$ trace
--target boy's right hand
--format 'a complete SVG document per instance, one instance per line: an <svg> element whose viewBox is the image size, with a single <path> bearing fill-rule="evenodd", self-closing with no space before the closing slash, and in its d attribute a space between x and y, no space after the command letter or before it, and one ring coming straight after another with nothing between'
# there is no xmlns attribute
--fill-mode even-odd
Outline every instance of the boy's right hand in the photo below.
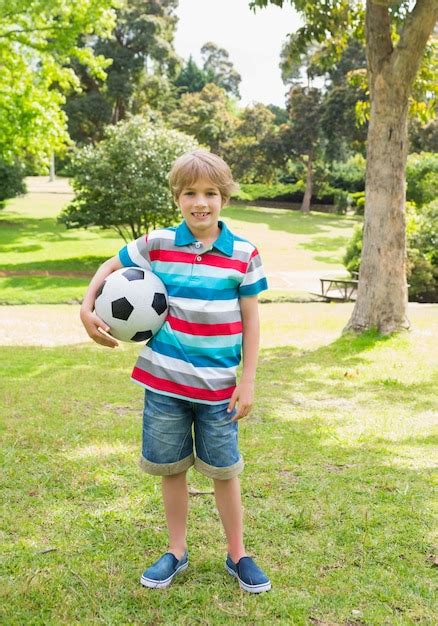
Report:
<svg viewBox="0 0 438 626"><path fill-rule="evenodd" d="M89 336L98 344L112 348L118 347L118 343L116 339L106 333L109 331L109 326L93 312L88 310L82 310L81 308L80 317L82 322Z"/></svg>

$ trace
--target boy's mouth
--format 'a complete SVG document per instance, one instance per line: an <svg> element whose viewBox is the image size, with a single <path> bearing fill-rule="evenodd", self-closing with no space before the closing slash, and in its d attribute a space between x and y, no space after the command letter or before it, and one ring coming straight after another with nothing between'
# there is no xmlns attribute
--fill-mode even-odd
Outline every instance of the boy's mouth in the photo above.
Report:
<svg viewBox="0 0 438 626"><path fill-rule="evenodd" d="M207 212L193 212L192 215L196 217L201 218L208 216L210 214Z"/></svg>

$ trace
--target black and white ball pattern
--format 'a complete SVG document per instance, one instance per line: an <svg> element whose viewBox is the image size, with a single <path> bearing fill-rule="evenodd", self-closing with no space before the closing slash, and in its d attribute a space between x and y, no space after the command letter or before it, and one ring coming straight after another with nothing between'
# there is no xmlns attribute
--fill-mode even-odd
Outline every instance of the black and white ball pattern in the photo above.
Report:
<svg viewBox="0 0 438 626"><path fill-rule="evenodd" d="M110 334L121 341L131 341L140 342L147 341L158 332L165 320L168 309L168 296L164 285L158 276L147 270L137 267L121 268L110 274L97 291L95 303L95 312L110 328Z"/></svg>

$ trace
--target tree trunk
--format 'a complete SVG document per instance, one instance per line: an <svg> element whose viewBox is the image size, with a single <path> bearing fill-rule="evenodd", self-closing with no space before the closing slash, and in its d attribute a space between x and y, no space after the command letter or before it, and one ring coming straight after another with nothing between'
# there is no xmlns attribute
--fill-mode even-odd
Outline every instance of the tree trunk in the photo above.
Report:
<svg viewBox="0 0 438 626"><path fill-rule="evenodd" d="M405 208L405 170L407 154L407 119L408 97L392 84L382 79L376 81L367 140L365 220L357 300L352 316L345 330L360 332L375 326L383 334L410 327L406 316L407 302Z"/></svg>
<svg viewBox="0 0 438 626"><path fill-rule="evenodd" d="M313 182L313 157L312 153L309 153L307 161L306 178L306 184L305 191L302 203L300 210L305 213L309 213L312 194Z"/></svg>
<svg viewBox="0 0 438 626"><path fill-rule="evenodd" d="M118 97L115 102L112 115L112 124L116 124L120 121L124 119L125 119L126 113L125 105L123 99L120 97Z"/></svg>
<svg viewBox="0 0 438 626"><path fill-rule="evenodd" d="M55 180L55 155L53 151L50 156L50 165L49 180L50 182L54 182Z"/></svg>

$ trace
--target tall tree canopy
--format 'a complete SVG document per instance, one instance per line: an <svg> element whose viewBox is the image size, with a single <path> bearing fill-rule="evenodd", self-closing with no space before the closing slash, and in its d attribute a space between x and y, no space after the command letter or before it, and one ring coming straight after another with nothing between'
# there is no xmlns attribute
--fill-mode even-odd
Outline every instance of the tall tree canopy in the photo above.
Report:
<svg viewBox="0 0 438 626"><path fill-rule="evenodd" d="M434 0L416 0L414 5L408 0L373 0L350 2L346 0L318 0L310 3L305 0L289 0L306 22L290 41L291 56L303 54L314 43L324 43L324 58L328 68L350 38L361 38L365 31L368 83L370 98L369 125L367 139L366 195L363 246L357 300L346 330L361 331L374 327L383 333L389 333L409 326L407 314L405 198L405 174L407 151L407 116L415 78L428 50L428 41L438 17L438 2ZM249 3L253 8L266 6L271 3L282 7L285 0L253 0Z"/></svg>
<svg viewBox="0 0 438 626"><path fill-rule="evenodd" d="M127 113L139 113L143 107L160 108L164 106L162 96L171 97L171 89L169 79L174 78L179 64L179 60L174 49L173 40L177 19L174 12L178 4L178 0L127 0L116 12L116 21L110 37L98 37L90 45L94 53L110 60L106 81L95 80L86 67L78 67L78 73L81 78L81 93L71 95L67 101L66 110L69 120L69 129L73 138L81 143L100 140L106 125L117 122L125 118ZM90 44L84 40L84 48Z"/></svg>
<svg viewBox="0 0 438 626"><path fill-rule="evenodd" d="M194 137L202 144L209 147L215 153L222 154L223 147L233 135L237 120L232 111L232 102L224 89L210 82L199 93L187 93L182 96L179 107L169 118L169 123L175 128Z"/></svg>
<svg viewBox="0 0 438 626"><path fill-rule="evenodd" d="M104 36L110 32L114 24L113 0L77 0L73 3L62 0L13 0L0 0L0 156L7 161L32 156L35 162L43 162L52 151L58 149L68 141L65 112L61 111L65 92L78 84L78 79L70 64L73 57L86 65L93 76L103 77L106 64L103 57L95 56L92 51L78 46L80 36Z"/></svg>
<svg viewBox="0 0 438 626"><path fill-rule="evenodd" d="M198 92L202 90L204 86L210 82L210 78L203 69L198 66L191 55L190 55L188 60L182 68L180 73L175 81L175 85L180 89L182 93L189 93Z"/></svg>
<svg viewBox="0 0 438 626"><path fill-rule="evenodd" d="M209 81L214 83L236 97L240 99L239 89L239 85L241 81L241 76L235 69L229 58L229 52L212 42L206 42L201 49L201 54L204 62L203 67L204 72L207 74Z"/></svg>
<svg viewBox="0 0 438 626"><path fill-rule="evenodd" d="M179 88L181 93L187 93L199 92L209 83L213 83L238 98L240 97L239 90L239 86L241 78L230 60L228 51L212 42L207 42L202 46L201 51L203 62L202 68L198 66L191 55L186 62L175 81L175 85Z"/></svg>
<svg viewBox="0 0 438 626"><path fill-rule="evenodd" d="M233 172L240 182L264 182L269 183L276 180L279 172L286 166L287 152L283 143L283 135L281 127L275 124L275 114L263 104L257 103L241 110L235 120L235 129L233 134L223 147L223 156L232 168Z"/></svg>

